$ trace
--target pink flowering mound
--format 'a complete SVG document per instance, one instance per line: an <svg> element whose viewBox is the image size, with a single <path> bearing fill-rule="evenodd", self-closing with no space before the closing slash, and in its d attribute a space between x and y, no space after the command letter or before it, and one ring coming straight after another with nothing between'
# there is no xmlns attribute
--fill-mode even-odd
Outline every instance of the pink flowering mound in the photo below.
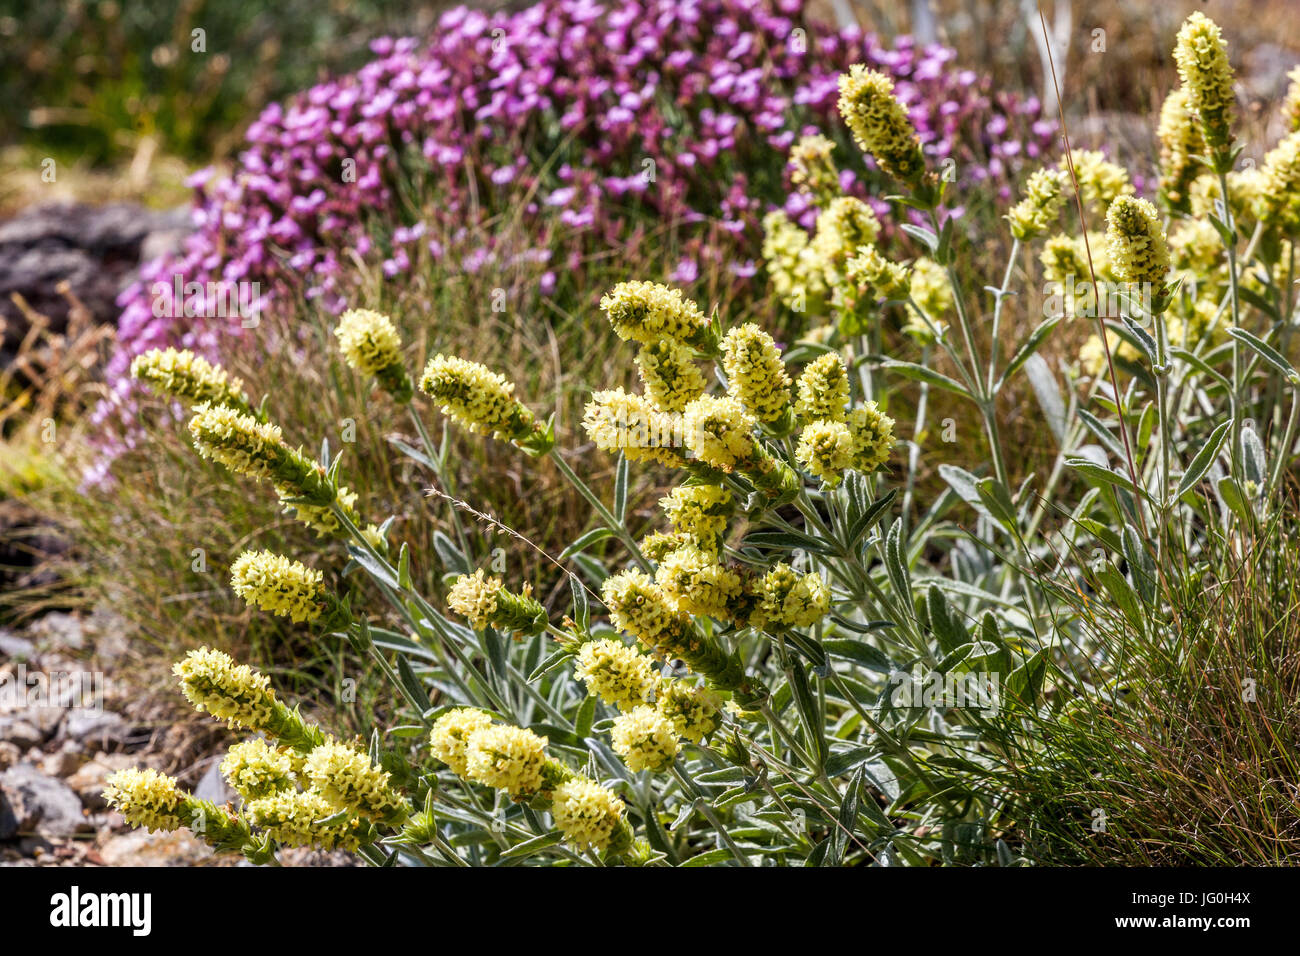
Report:
<svg viewBox="0 0 1300 956"><path fill-rule="evenodd" d="M818 129L836 137L847 190L861 193L876 174L853 149L834 111L838 74L860 61L891 73L937 168L951 158L958 185L1006 194L1020 162L1039 155L1054 133L1035 101L990 93L988 81L952 66L953 51L899 40L891 49L857 29L840 31L805 19L798 0L638 0L601 4L585 0L548 0L518 13L447 12L428 41L382 39L372 44L378 59L356 73L313 87L284 105L272 105L252 125L232 176L196 175L195 231L180 258L152 262L121 299L120 346L108 371L115 398L99 410L100 422L128 409L130 358L153 347L174 343L219 357L226 336L241 333L240 317L214 300L221 283L258 282L262 306L290 293L338 311L350 300L352 259L358 255L396 282L431 255L446 268L475 271L508 264L491 237L494 218L518 215L536 237L534 248L507 252L544 265L540 290L549 296L592 252L609 252L668 224L685 253L670 280L689 285L703 268L729 269L740 291L755 273L764 211L786 201L785 152L798 135ZM172 302L177 277L204 286L204 294Z"/></svg>

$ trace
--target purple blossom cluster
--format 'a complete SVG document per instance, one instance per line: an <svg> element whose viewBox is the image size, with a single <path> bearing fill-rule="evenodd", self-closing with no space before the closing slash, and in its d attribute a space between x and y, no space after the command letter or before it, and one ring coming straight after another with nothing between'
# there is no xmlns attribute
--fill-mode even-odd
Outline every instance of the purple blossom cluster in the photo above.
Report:
<svg viewBox="0 0 1300 956"><path fill-rule="evenodd" d="M852 149L835 114L838 74L860 61L890 73L934 162L951 159L959 186L1006 194L1020 163L1041 155L1055 133L1035 100L991 93L988 80L953 66L953 51L900 38L891 46L857 29L837 30L806 19L801 0L547 0L519 12L489 14L460 7L444 14L428 41L381 39L372 44L376 59L357 73L322 83L283 105L272 105L248 128L247 145L230 176L196 173L195 230L180 255L152 262L120 300L119 348L107 373L116 398L98 411L100 421L126 410L131 388L127 371L133 355L172 343L219 356L225 336L240 334L245 323L171 302L176 275L202 285L258 282L262 303L289 289L332 310L344 308L351 291L350 262L358 255L397 280L428 255L448 268L470 272L505 264L483 225L505 210L520 211L537 236L535 248L509 251L541 265L544 294L591 252L623 247L653 225L671 224L688 238L672 281L689 285L706 265L727 268L740 284L755 274L763 212L786 201L785 152L800 134L820 130L840 139L845 190L863 195L876 173ZM807 219L797 196L787 211Z"/></svg>

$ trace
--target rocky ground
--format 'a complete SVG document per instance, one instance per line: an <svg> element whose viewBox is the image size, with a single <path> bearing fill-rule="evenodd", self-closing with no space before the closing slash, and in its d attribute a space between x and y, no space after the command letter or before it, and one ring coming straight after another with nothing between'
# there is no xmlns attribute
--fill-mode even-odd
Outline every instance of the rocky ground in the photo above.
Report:
<svg viewBox="0 0 1300 956"><path fill-rule="evenodd" d="M105 778L118 768L145 766L172 773L199 795L220 805L236 799L217 770L231 736L222 726L189 712L157 666L131 649L121 622L104 613L80 615L54 611L21 630L0 629L0 866L153 866L248 865L239 857L218 857L186 831L153 834L126 826L120 815L107 809L102 797ZM280 855L285 865L352 865L349 856L288 849Z"/></svg>

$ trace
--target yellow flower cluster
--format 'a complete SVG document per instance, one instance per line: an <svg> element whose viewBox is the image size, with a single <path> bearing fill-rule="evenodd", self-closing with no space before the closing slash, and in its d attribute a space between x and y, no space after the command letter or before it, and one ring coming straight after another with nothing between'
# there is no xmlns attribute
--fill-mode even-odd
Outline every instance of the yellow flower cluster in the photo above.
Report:
<svg viewBox="0 0 1300 956"><path fill-rule="evenodd" d="M748 323L728 331L722 342L722 365L727 377L727 390L729 395L741 403L746 411L761 423L771 423L779 420L791 405L790 380L775 342L771 336L754 323Z"/></svg>
<svg viewBox="0 0 1300 956"><path fill-rule="evenodd" d="M197 404L205 403L228 406L248 414L251 410L240 379L229 376L225 370L190 351L168 348L154 349L136 357L131 364L131 375L147 384L156 391L174 398Z"/></svg>
<svg viewBox="0 0 1300 956"><path fill-rule="evenodd" d="M942 318L954 308L954 296L950 280L946 270L931 259L922 256L911 263L910 291L912 300L929 321L929 325L919 319L910 311L904 331L919 341L925 343L932 342L936 332L942 334L947 322Z"/></svg>
<svg viewBox="0 0 1300 956"><path fill-rule="evenodd" d="M349 811L378 823L394 824L402 822L410 812L407 803L391 786L389 773L373 766L367 755L339 741L328 741L312 749L304 764L303 772L314 790L321 795L334 812Z"/></svg>
<svg viewBox="0 0 1300 956"><path fill-rule="evenodd" d="M216 461L235 473L261 480L282 481L285 477L285 462L293 454L285 444L280 426L260 422L250 415L228 405L206 403L198 406L189 424L189 429L201 457Z"/></svg>
<svg viewBox="0 0 1300 956"><path fill-rule="evenodd" d="M270 551L246 551L239 556L231 567L231 581L234 591L249 604L278 615L288 617L295 623L315 620L320 616L327 597L321 571L308 568L301 563Z"/></svg>
<svg viewBox="0 0 1300 956"><path fill-rule="evenodd" d="M179 789L175 779L151 769L130 768L117 771L108 777L103 795L108 804L122 814L130 825L153 831L172 831L188 825L188 796Z"/></svg>
<svg viewBox="0 0 1300 956"><path fill-rule="evenodd" d="M1066 176L1060 169L1039 169L1030 176L1026 184L1024 197L1012 207L1007 217L1013 237L1023 240L1033 239L1047 230L1058 218L1065 199L1065 189L1068 181Z"/></svg>
<svg viewBox="0 0 1300 956"><path fill-rule="evenodd" d="M790 150L789 159L792 184L798 189L810 195L818 205L824 205L840 192L839 175L832 157L835 145L828 137L818 134L801 137Z"/></svg>
<svg viewBox="0 0 1300 956"><path fill-rule="evenodd" d="M434 723L430 733L431 751L436 758L446 764L457 776L466 777L468 770L468 740L475 732L492 726L492 719L489 714L474 708L456 708L440 716Z"/></svg>
<svg viewBox="0 0 1300 956"><path fill-rule="evenodd" d="M690 349L674 340L665 338L653 343L642 345L635 360L646 394L660 412L681 412L688 403L702 394L706 386L705 378L693 361Z"/></svg>
<svg viewBox="0 0 1300 956"><path fill-rule="evenodd" d="M894 95L892 80L884 74L855 64L849 72L839 78L838 110L850 129L859 148L874 157L881 168L889 175L909 185L918 186L924 177L925 166L919 138L904 108Z"/></svg>
<svg viewBox="0 0 1300 956"><path fill-rule="evenodd" d="M466 752L466 776L470 779L496 789L504 790L517 799L542 790L548 757L546 753L547 739L523 728L501 725L492 725L469 734Z"/></svg>
<svg viewBox="0 0 1300 956"><path fill-rule="evenodd" d="M1112 202L1107 212L1107 252L1114 274L1121 282L1150 283L1158 296L1163 292L1171 263L1165 232L1155 207L1148 200L1123 195Z"/></svg>
<svg viewBox="0 0 1300 956"><path fill-rule="evenodd" d="M575 676L586 684L590 694L600 697L605 703L616 706L621 710L627 710L651 700L658 680L651 659L617 640L603 639L584 643L579 649L575 669Z"/></svg>
<svg viewBox="0 0 1300 956"><path fill-rule="evenodd" d="M616 717L611 732L611 742L615 751L632 771L650 770L655 772L667 769L680 749L679 739L672 721L651 706L642 705Z"/></svg>
<svg viewBox="0 0 1300 956"><path fill-rule="evenodd" d="M891 300L905 300L910 293L911 279L909 270L903 265L886 259L875 245L859 247L857 254L848 260L846 267L846 276L852 283L868 285L878 296Z"/></svg>
<svg viewBox="0 0 1300 956"><path fill-rule="evenodd" d="M622 452L629 461L655 461L672 466L684 464L684 458L679 448L682 428L680 416L660 411L645 398L619 389L595 391L585 408L582 426L598 449L609 452Z"/></svg>
<svg viewBox="0 0 1300 956"><path fill-rule="evenodd" d="M1197 157L1205 155L1205 147L1199 123L1189 104L1187 89L1180 87L1170 92L1162 106L1157 133L1161 148L1160 155L1161 192L1173 208L1184 210L1188 208L1190 186L1201 170L1203 164Z"/></svg>
<svg viewBox="0 0 1300 956"><path fill-rule="evenodd" d="M1174 51L1174 56L1182 85L1188 92L1188 106L1200 118L1205 143L1213 153L1222 154L1231 144L1231 125L1234 105L1233 76L1220 28L1211 20L1198 10L1190 15L1179 30Z"/></svg>
<svg viewBox="0 0 1300 956"><path fill-rule="evenodd" d="M173 672L180 680L183 694L198 711L210 713L214 718L226 721L230 728L240 727L252 730L263 730L275 713L277 702L268 678L254 671L247 665L236 664L230 656L220 651L204 647L188 653L184 659L173 666Z"/></svg>
<svg viewBox="0 0 1300 956"><path fill-rule="evenodd" d="M787 308L800 313L818 314L823 310L827 293L825 281L825 268L805 231L790 220L784 212L777 210L767 214L763 220L764 237L762 254L774 292Z"/></svg>
<svg viewBox="0 0 1300 956"><path fill-rule="evenodd" d="M1084 202L1091 206L1106 208L1118 197L1134 194L1135 189L1129 179L1128 172L1124 168L1105 159L1104 154L1099 151L1075 149L1070 154L1076 179ZM1068 175L1069 161L1063 158L1060 164L1060 169Z"/></svg>
<svg viewBox="0 0 1300 956"><path fill-rule="evenodd" d="M580 850L593 849L600 851L607 847L623 819L624 807L622 800L609 790L584 777L575 777L555 787L551 811L556 825L570 845Z"/></svg>
<svg viewBox="0 0 1300 956"><path fill-rule="evenodd" d="M750 621L753 626L766 630L779 630L795 627L812 627L830 612L830 591L819 575L815 573L799 574L783 561L774 567L761 580L758 589L759 600Z"/></svg>
<svg viewBox="0 0 1300 956"><path fill-rule="evenodd" d="M701 548L716 551L719 543L725 532L732 505L731 491L720 485L704 484L676 486L660 502L674 529Z"/></svg>
<svg viewBox="0 0 1300 956"><path fill-rule="evenodd" d="M721 721L720 713L722 704L721 696L701 684L691 684L678 680L664 680L660 684L655 706L661 716L668 720L678 736L697 744L717 729Z"/></svg>
<svg viewBox="0 0 1300 956"><path fill-rule="evenodd" d="M473 575L460 575L450 588L447 598L448 607L454 612L466 618L475 630L483 630L492 625L492 619L497 609L497 598L503 587L502 579L494 576L486 576L482 569L477 569Z"/></svg>
<svg viewBox="0 0 1300 956"><path fill-rule="evenodd" d="M872 209L863 201L854 197L842 196L834 199L817 217L814 237L812 243L814 252L822 267L826 283L834 288L842 280L847 262L860 247L873 244L879 236L880 224Z"/></svg>
<svg viewBox="0 0 1300 956"><path fill-rule="evenodd" d="M708 319L694 302L684 297L681 291L657 283L641 281L621 282L600 300L600 307L606 314L616 334L623 340L651 344L666 338L689 344L700 344L702 334L708 327Z"/></svg>
<svg viewBox="0 0 1300 956"><path fill-rule="evenodd" d="M674 606L649 574L638 570L626 570L610 576L602 583L602 598L609 610L611 621L615 627L630 634L646 646L653 648L681 634L687 623L687 617Z"/></svg>
<svg viewBox="0 0 1300 956"><path fill-rule="evenodd" d="M894 420L880 412L875 402L866 402L850 411L847 422L853 443L851 467L863 473L870 473L883 466L888 460L894 444Z"/></svg>
<svg viewBox="0 0 1300 956"><path fill-rule="evenodd" d="M1289 83L1284 99L1281 112L1286 124L1287 130L1291 132L1300 131L1300 65L1292 69L1287 75Z"/></svg>
<svg viewBox="0 0 1300 956"><path fill-rule="evenodd" d="M356 835L357 820L350 817L323 826L320 821L336 815L337 810L324 796L313 790L283 789L249 801L246 809L254 824L263 830L275 841L289 847L314 846L324 850L341 849L352 851L358 847L359 841Z"/></svg>
<svg viewBox="0 0 1300 956"><path fill-rule="evenodd" d="M1260 221L1267 225L1279 228L1285 233L1292 234L1300 229L1300 132L1293 132L1284 138L1271 150L1267 153L1260 171L1261 179L1259 200L1256 207Z"/></svg>
<svg viewBox="0 0 1300 956"><path fill-rule="evenodd" d="M801 431L796 451L797 458L806 469L828 487L833 487L839 483L845 470L851 467L854 449L853 438L847 424L842 421L819 419L808 423Z"/></svg>
<svg viewBox="0 0 1300 956"><path fill-rule="evenodd" d="M690 403L684 411L682 431L687 449L699 460L726 473L753 464L759 457L759 451L753 434L756 422L736 398L704 395Z"/></svg>
<svg viewBox="0 0 1300 956"><path fill-rule="evenodd" d="M842 421L845 417L849 400L849 383L846 369L842 359L837 353L827 352L808 365L798 379L797 388L798 398L795 409L796 414L802 422L823 421Z"/></svg>
<svg viewBox="0 0 1300 956"><path fill-rule="evenodd" d="M344 312L334 332L345 360L350 367L366 375L376 377L384 388L399 402L409 401L413 393L412 385L401 358L401 341L396 328L388 316L375 311L353 309Z"/></svg>
<svg viewBox="0 0 1300 956"><path fill-rule="evenodd" d="M293 761L287 752L271 747L264 741L255 739L233 745L220 765L220 772L236 792L247 801L255 800L286 789L294 789Z"/></svg>
<svg viewBox="0 0 1300 956"><path fill-rule="evenodd" d="M670 601L679 611L722 619L730 618L730 609L743 593L743 583L739 574L719 562L717 555L689 543L668 554L660 561L655 577L656 582Z"/></svg>
<svg viewBox="0 0 1300 956"><path fill-rule="evenodd" d="M520 441L531 436L534 430L533 414L513 397L515 385L481 364L457 357L438 354L428 361L419 384L420 389L440 405L442 412L472 432L485 431L500 439Z"/></svg>

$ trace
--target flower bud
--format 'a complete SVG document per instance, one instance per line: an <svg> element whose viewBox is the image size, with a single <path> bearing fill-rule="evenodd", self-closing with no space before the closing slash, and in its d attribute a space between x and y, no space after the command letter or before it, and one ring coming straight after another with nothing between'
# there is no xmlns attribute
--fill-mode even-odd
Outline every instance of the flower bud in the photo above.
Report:
<svg viewBox="0 0 1300 956"><path fill-rule="evenodd" d="M234 591L249 604L278 615L288 617L295 623L317 620L323 610L327 598L322 571L308 568L301 563L269 551L245 551L231 566L231 581Z"/></svg>
<svg viewBox="0 0 1300 956"><path fill-rule="evenodd" d="M643 705L615 718L611 733L611 741L614 751L623 758L628 768L634 772L648 769L653 772L666 771L681 748L672 722L652 707Z"/></svg>
<svg viewBox="0 0 1300 956"><path fill-rule="evenodd" d="M400 403L410 402L413 392L412 383L402 360L400 337L390 318L382 313L368 310L348 310L341 316L339 324L334 331L346 363L355 370L378 379L382 387Z"/></svg>

